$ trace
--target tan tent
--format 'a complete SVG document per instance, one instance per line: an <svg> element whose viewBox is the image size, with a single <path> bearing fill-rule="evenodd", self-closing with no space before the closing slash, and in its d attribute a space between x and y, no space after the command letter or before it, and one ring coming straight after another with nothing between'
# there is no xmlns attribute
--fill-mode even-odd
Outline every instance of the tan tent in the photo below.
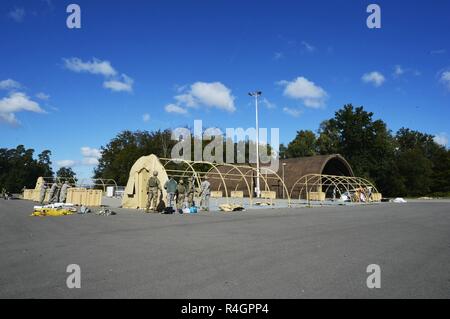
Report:
<svg viewBox="0 0 450 319"><path fill-rule="evenodd" d="M156 171L158 172L158 178L161 183L161 186L163 190L162 197L160 193L158 204L159 207L162 200L166 206L166 192L164 189L164 185L168 178L167 172L156 155L150 154L152 155L140 157L131 168L128 181L122 201L122 207L126 208L145 209L147 204L148 197L147 190L147 184L150 176Z"/></svg>

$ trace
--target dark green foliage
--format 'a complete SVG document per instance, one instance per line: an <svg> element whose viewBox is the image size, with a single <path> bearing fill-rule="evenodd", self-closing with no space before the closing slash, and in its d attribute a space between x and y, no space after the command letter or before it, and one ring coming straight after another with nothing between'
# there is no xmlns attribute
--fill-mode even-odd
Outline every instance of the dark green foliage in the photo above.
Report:
<svg viewBox="0 0 450 319"><path fill-rule="evenodd" d="M300 130L302 131L297 131L297 135L294 140L289 143L286 154L289 157L299 157L312 156L317 154L317 140L316 136L313 131L305 130Z"/></svg>
<svg viewBox="0 0 450 319"><path fill-rule="evenodd" d="M159 157L170 157L170 153L175 141L171 141L171 130L151 132L143 131L130 132L132 131L123 131L110 141L106 146L101 148L102 155L99 161L99 165L94 172L94 178L101 178L114 179L120 185L126 185L131 167L139 158L153 153Z"/></svg>
<svg viewBox="0 0 450 319"><path fill-rule="evenodd" d="M317 137L310 131L299 131L296 137L282 153L288 157L311 156L317 154L341 154L348 160L357 176L365 177L375 182L381 192L387 196L421 196L431 193L445 193L450 191L450 154L448 150L434 142L433 136L408 129L402 127L394 136L388 129L386 124L381 120L373 120L373 113L365 111L362 107L353 107L350 103L336 112L334 118L324 121L320 126Z"/></svg>
<svg viewBox="0 0 450 319"><path fill-rule="evenodd" d="M34 188L38 177L53 177L53 172L51 168L51 163L50 159L51 153L49 150L45 150L40 154L38 155L38 159L33 159L34 149L26 149L22 144L13 149L4 148L0 149L0 186L1 188L5 187L8 191L13 193L20 192L23 187L30 188Z"/></svg>
<svg viewBox="0 0 450 319"><path fill-rule="evenodd" d="M62 167L56 172L56 176L59 177L59 181L63 182L67 181L70 183L77 183L76 174L70 167Z"/></svg>

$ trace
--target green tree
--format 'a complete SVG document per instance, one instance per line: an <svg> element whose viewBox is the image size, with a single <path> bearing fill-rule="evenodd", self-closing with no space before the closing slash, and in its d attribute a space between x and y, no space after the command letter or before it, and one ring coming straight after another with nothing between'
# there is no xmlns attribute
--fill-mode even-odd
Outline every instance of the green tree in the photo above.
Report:
<svg viewBox="0 0 450 319"><path fill-rule="evenodd" d="M138 131L134 132L126 130L120 133L105 146L101 148L102 157L99 160L99 164L94 171L94 178L103 178L114 179L120 185L126 185L131 167L140 156L145 156L150 154L154 154L160 157L170 157L170 152L175 142L171 140L171 130L160 131L160 130L152 132L144 131Z"/></svg>
<svg viewBox="0 0 450 319"><path fill-rule="evenodd" d="M75 183L77 182L76 173L69 167L61 167L56 173L56 175L60 180L62 182L68 181L70 183Z"/></svg>
<svg viewBox="0 0 450 319"><path fill-rule="evenodd" d="M19 145L14 149L10 149L4 148L0 149L0 186L5 188L11 192L19 192L23 187L30 188L34 188L36 183L37 178L41 176L46 177L52 177L53 173L50 166L50 157L51 153L47 151L42 152L38 157L38 160L33 158L34 150L32 149L26 149L23 145Z"/></svg>
<svg viewBox="0 0 450 319"><path fill-rule="evenodd" d="M355 174L359 176L368 178L375 182L382 190L386 191L387 195L395 194L399 190L403 190L403 185L401 179L395 177L397 173L397 169L395 165L395 150L396 144L391 132L387 129L387 125L381 120L373 120L373 113L365 111L363 107L354 107L350 103L335 113L335 117L323 122L319 129L319 137L317 141L317 146L319 154L329 154L338 153L344 156L352 166Z"/></svg>
<svg viewBox="0 0 450 319"><path fill-rule="evenodd" d="M432 162L426 158L419 148L412 148L400 153L397 160L400 175L404 178L405 193L400 195L412 196L416 196L428 194L430 192L432 169Z"/></svg>
<svg viewBox="0 0 450 319"><path fill-rule="evenodd" d="M304 157L316 155L316 151L317 147L316 145L317 141L316 135L312 131L308 130L301 130L296 132L297 134L293 141L289 143L287 148L287 152L288 157Z"/></svg>
<svg viewBox="0 0 450 319"><path fill-rule="evenodd" d="M38 155L38 164L39 168L42 172L43 177L53 177L54 173L51 167L52 163L50 158L52 154L50 150L44 150L43 152Z"/></svg>
<svg viewBox="0 0 450 319"><path fill-rule="evenodd" d="M407 195L415 196L424 195L431 193L448 193L450 190L450 161L449 152L445 147L441 146L434 142L434 136L405 128L401 128L396 134L396 138L398 146L400 174L405 178L406 191Z"/></svg>

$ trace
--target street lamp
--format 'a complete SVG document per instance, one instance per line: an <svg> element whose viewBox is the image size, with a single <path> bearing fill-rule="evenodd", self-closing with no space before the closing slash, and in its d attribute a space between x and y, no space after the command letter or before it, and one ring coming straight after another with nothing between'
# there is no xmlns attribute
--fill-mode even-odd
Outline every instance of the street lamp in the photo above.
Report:
<svg viewBox="0 0 450 319"><path fill-rule="evenodd" d="M284 189L285 183L285 166L287 165L286 163L282 163L282 179L283 183L282 187L283 193L283 199L285 199L285 187Z"/></svg>
<svg viewBox="0 0 450 319"><path fill-rule="evenodd" d="M261 96L262 92L260 91L254 91L256 92L252 92L248 93L250 96L255 97L256 120L256 150L257 166L257 170L256 189L255 187L256 194L259 199L260 195L260 177L259 156L259 134L258 113L258 97Z"/></svg>

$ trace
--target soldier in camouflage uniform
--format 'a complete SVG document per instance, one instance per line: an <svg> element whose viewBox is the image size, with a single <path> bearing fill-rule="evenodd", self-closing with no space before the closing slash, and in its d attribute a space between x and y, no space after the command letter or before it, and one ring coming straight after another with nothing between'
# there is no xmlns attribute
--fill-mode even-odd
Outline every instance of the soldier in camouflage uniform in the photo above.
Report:
<svg viewBox="0 0 450 319"><path fill-rule="evenodd" d="M194 202L195 186L195 181L193 177L189 182L188 184L187 191L187 195L188 207L190 207L194 206Z"/></svg>
<svg viewBox="0 0 450 319"><path fill-rule="evenodd" d="M68 182L69 181L65 181L61 188L60 192L59 201L60 203L64 203L66 202L68 189L71 188Z"/></svg>
<svg viewBox="0 0 450 319"><path fill-rule="evenodd" d="M208 176L206 176L205 175L204 180L201 184L201 189L200 193L201 199L200 205L204 211L209 211L209 209L210 203L209 205L210 195L211 191L210 190L211 185L209 181L208 180Z"/></svg>
<svg viewBox="0 0 450 319"><path fill-rule="evenodd" d="M148 191L148 200L146 210L147 214L148 213L150 212L150 208L151 206L155 212L157 208L157 203L159 192L161 189L161 184L157 176L158 176L158 172L154 171L152 176L149 178L147 187Z"/></svg>
<svg viewBox="0 0 450 319"><path fill-rule="evenodd" d="M186 188L184 185L184 181L181 179L178 184L177 187L177 208L178 210L183 209L184 202L185 200Z"/></svg>
<svg viewBox="0 0 450 319"><path fill-rule="evenodd" d="M59 186L57 182L54 182L51 187L49 193L49 204L52 203L56 203L58 200L58 186Z"/></svg>
<svg viewBox="0 0 450 319"><path fill-rule="evenodd" d="M39 199L40 204L43 205L45 198L46 191L47 187L45 184L45 182L43 182L40 188Z"/></svg>

